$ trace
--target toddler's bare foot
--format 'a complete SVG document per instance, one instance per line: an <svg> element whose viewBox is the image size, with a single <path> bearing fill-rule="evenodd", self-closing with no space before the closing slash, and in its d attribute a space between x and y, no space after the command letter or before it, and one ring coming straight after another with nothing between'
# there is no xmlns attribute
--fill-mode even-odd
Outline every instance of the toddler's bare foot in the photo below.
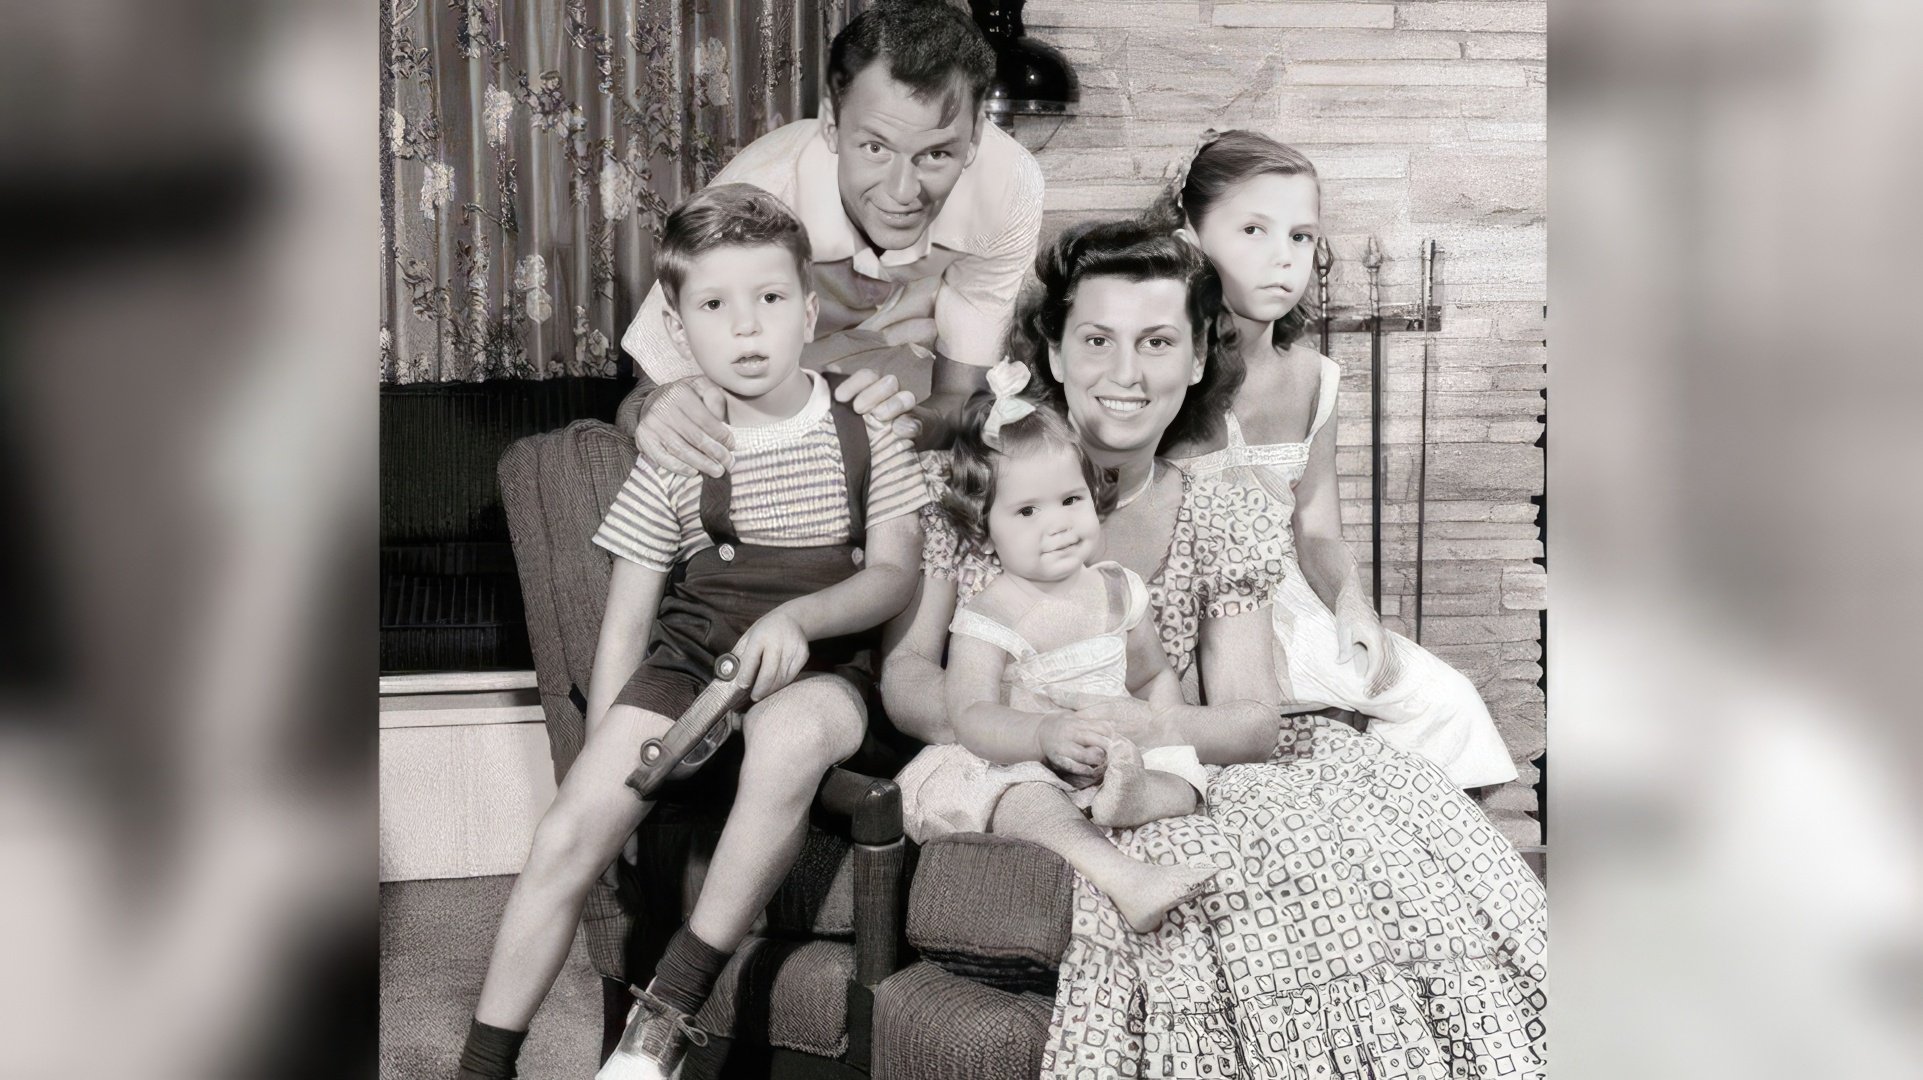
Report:
<svg viewBox="0 0 1923 1080"><path fill-rule="evenodd" d="M1117 739L1111 744L1106 774L1090 808L1090 818L1096 824L1108 828L1132 828L1151 821L1194 813L1198 804L1198 794L1191 784L1175 774L1145 769L1139 749L1126 740Z"/></svg>
<svg viewBox="0 0 1923 1080"><path fill-rule="evenodd" d="M1139 933L1148 933L1159 927L1169 910L1202 894L1217 873L1217 868L1184 864L1171 866L1139 862L1132 878L1110 896L1132 929Z"/></svg>
<svg viewBox="0 0 1923 1080"><path fill-rule="evenodd" d="M1104 776L1090 809L1091 820L1098 825L1110 828L1130 828L1155 818L1143 815L1143 804L1147 789L1147 773L1143 766L1139 750L1131 741L1118 738L1111 741Z"/></svg>

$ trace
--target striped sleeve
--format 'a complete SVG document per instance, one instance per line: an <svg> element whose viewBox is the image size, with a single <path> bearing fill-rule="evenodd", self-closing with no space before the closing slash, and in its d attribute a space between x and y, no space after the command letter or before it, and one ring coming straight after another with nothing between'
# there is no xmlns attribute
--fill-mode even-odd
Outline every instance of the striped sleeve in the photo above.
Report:
<svg viewBox="0 0 1923 1080"><path fill-rule="evenodd" d="M869 436L871 452L866 508L867 521L871 525L916 512L930 501L919 462L912 450L888 425L871 418L864 418Z"/></svg>
<svg viewBox="0 0 1923 1080"><path fill-rule="evenodd" d="M618 492L608 514L592 539L596 545L651 570L666 572L672 569L683 539L674 499L654 467L638 456L636 464Z"/></svg>

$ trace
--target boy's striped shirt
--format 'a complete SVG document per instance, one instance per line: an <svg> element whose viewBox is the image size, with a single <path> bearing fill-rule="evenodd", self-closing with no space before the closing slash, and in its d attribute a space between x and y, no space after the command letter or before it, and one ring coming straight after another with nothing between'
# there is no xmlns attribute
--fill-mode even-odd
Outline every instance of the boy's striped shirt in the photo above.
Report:
<svg viewBox="0 0 1923 1080"><path fill-rule="evenodd" d="M851 537L846 480L826 380L808 370L813 386L808 403L793 417L770 425L734 428L731 513L732 523L742 543L779 547L808 547L847 543ZM597 545L652 570L664 571L712 544L700 522L701 477L672 474L639 457L593 540ZM929 501L917 458L888 425L864 417L871 453L866 506L868 527L916 512Z"/></svg>

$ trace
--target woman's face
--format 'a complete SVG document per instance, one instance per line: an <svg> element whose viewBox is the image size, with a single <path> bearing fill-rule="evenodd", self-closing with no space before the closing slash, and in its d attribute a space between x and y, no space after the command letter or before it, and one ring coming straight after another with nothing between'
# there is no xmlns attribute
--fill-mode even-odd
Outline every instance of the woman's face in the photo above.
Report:
<svg viewBox="0 0 1923 1080"><path fill-rule="evenodd" d="M1316 242L1319 232L1319 191L1315 178L1306 175L1265 173L1235 186L1211 206L1196 233L1201 248L1222 279L1225 301L1233 313L1263 323L1279 320L1303 300L1312 277Z"/></svg>
<svg viewBox="0 0 1923 1080"><path fill-rule="evenodd" d="M1195 356L1193 331L1187 311L1188 288L1185 282L1169 279L1135 281L1100 275L1081 280L1066 318L1062 342L1049 350L1050 371L1063 386L1068 416L1084 445L1091 450L1124 453L1155 447L1178 414L1188 390L1203 374L1202 359Z"/></svg>

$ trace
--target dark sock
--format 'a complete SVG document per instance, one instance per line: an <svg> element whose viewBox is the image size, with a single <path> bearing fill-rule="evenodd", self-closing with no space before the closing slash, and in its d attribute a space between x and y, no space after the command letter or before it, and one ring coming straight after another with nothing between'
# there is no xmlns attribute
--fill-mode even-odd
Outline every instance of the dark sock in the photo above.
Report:
<svg viewBox="0 0 1923 1080"><path fill-rule="evenodd" d="M730 955L715 949L702 940L684 923L671 939L648 988L649 992L680 1011L691 1016L705 1003Z"/></svg>
<svg viewBox="0 0 1923 1080"><path fill-rule="evenodd" d="M511 1031L491 1026L476 1019L471 1022L466 1042L461 1054L458 1080L513 1080L517 1075L515 1066L521 1046L527 1035L527 1031Z"/></svg>

